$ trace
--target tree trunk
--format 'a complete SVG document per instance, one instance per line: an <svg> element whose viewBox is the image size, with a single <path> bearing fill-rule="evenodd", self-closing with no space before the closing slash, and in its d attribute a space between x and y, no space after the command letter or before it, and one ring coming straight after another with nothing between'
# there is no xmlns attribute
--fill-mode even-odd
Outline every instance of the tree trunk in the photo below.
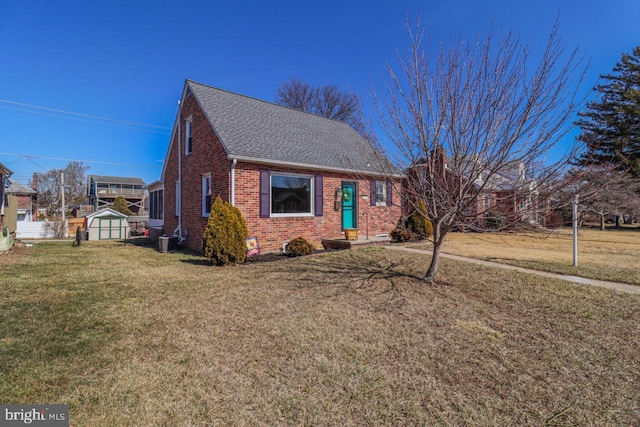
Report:
<svg viewBox="0 0 640 427"><path fill-rule="evenodd" d="M616 228L620 228L620 215L616 215L615 220L615 226Z"/></svg>
<svg viewBox="0 0 640 427"><path fill-rule="evenodd" d="M600 230L604 231L605 229L605 219L604 215L600 215Z"/></svg>
<svg viewBox="0 0 640 427"><path fill-rule="evenodd" d="M430 284L434 284L437 272L439 261L441 245L437 240L433 245L432 258L431 263L427 272L425 276L424 281Z"/></svg>

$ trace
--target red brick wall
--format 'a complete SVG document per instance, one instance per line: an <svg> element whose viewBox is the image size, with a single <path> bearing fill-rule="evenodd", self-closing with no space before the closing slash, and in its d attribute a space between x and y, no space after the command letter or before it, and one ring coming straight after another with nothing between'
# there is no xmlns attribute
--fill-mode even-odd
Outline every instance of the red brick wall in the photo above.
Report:
<svg viewBox="0 0 640 427"><path fill-rule="evenodd" d="M366 234L367 221L370 236L381 233L389 233L395 226L400 216L400 198L399 185L394 185L393 206L387 207L370 206L370 200L363 200L361 196L366 194L371 198L369 180L337 173L277 167L238 162L235 173L235 202L247 223L250 236L257 236L259 245L264 252L281 250L283 243L297 236L303 236L319 248L322 238L340 237L341 230L341 209L335 209L335 189L340 188L342 181L358 181L358 227L362 236ZM171 235L178 225L178 218L175 214L175 183L178 179L178 148L182 152L182 224L183 236L187 231L187 246L191 249L200 251L202 247L202 237L208 218L202 216L202 175L210 172L212 177L212 201L219 194L226 202L230 201L230 175L231 163L215 133L193 97L188 97L184 102L180 118L181 138L180 144L174 142L168 155L164 179L164 225L167 235ZM323 176L323 217L293 217L259 218L260 191L260 170L265 170ZM185 119L192 117L193 135L192 154L184 155Z"/></svg>
<svg viewBox="0 0 640 427"><path fill-rule="evenodd" d="M366 235L368 225L369 237L381 233L389 233L395 226L400 216L400 193L399 183L393 187L393 206L370 206L370 184L369 180L334 172L320 172L311 170L277 167L245 163L238 163L236 170L236 204L246 220L250 236L257 236L261 250L274 251L282 248L283 243L301 235L319 248L323 238L341 237L341 204L339 196L336 204L335 189L341 187L342 181L357 182L358 218L358 227L361 237ZM260 199L259 188L261 170L323 176L323 216L259 218ZM362 200L362 195L368 195L368 200Z"/></svg>
<svg viewBox="0 0 640 427"><path fill-rule="evenodd" d="M212 201L219 194L225 201L229 201L230 190L229 183L231 161L228 160L225 152L209 122L192 95L184 100L180 118L180 144L175 143L178 137L177 131L170 152L168 156L164 179L164 227L167 235L172 235L178 224L178 217L175 213L176 196L175 191L175 184L178 179L178 148L182 162L182 224L183 236L186 230L188 247L195 250L201 250L203 232L208 218L202 216L202 175L210 172L212 180ZM192 121L192 151L189 155L184 153L185 123L190 116Z"/></svg>

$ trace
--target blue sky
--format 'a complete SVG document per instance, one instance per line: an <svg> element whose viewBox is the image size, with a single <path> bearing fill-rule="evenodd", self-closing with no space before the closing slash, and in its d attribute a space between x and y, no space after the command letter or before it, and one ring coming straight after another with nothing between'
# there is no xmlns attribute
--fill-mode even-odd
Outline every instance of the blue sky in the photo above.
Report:
<svg viewBox="0 0 640 427"><path fill-rule="evenodd" d="M493 28L511 28L535 49L544 44L559 13L561 41L569 49L578 48L592 63L583 89L592 88L600 74L610 72L623 53L640 44L640 2L636 0L609 2L590 0L521 1L515 0L341 1L327 0L320 2L274 0L270 2L214 1L77 1L21 0L0 3L0 162L11 168L17 180L26 184L33 173L63 167L71 160L82 160L94 174L139 177L148 183L159 178L180 94L186 78L272 102L278 87L293 75L315 85L334 84L359 93L366 105L370 88L385 79L384 63L395 63L396 50L408 47L405 21L421 14L427 37L434 43L459 35L474 37Z"/></svg>

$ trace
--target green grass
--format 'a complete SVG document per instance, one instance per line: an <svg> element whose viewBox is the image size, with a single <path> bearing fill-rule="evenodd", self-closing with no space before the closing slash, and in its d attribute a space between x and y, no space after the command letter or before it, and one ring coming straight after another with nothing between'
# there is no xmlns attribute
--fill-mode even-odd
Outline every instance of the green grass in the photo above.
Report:
<svg viewBox="0 0 640 427"><path fill-rule="evenodd" d="M640 297L444 260L439 285L431 288L416 279L426 272L428 258L373 248L229 268L212 268L200 257L188 254L160 254L150 249L118 244L84 244L77 249L65 244L38 244L35 252L0 265L0 403L62 403L70 405L73 426L340 425L635 425L640 417Z"/></svg>

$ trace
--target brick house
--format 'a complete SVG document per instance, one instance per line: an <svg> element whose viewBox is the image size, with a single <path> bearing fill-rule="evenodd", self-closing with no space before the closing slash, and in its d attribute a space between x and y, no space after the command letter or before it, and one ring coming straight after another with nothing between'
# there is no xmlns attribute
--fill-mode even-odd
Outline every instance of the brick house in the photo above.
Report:
<svg viewBox="0 0 640 427"><path fill-rule="evenodd" d="M7 180L9 184L6 190L6 194L9 195L15 196L17 219L18 222L33 222L37 221L37 193L36 189L16 182L9 178ZM34 173L34 184L36 185L37 182Z"/></svg>
<svg viewBox="0 0 640 427"><path fill-rule="evenodd" d="M301 235L318 247L322 239L339 237L347 229L355 228L370 235L389 233L395 226L400 216L400 172L366 140L344 123L186 80L163 168L162 177L150 190L158 200L162 200L162 226L165 234L178 236L190 249L201 251L202 235L207 222L212 201L218 196L237 207L247 222L250 236L256 236L262 251L277 251L290 239ZM152 204L151 216L159 217Z"/></svg>
<svg viewBox="0 0 640 427"><path fill-rule="evenodd" d="M404 193L407 200L407 209L415 205L421 194L421 189L428 180L425 173L432 163L437 171L433 177L442 181L442 187L456 195L462 185L471 184L473 188L466 197L475 199L459 225L462 229L483 230L488 226L484 218L492 212L498 212L509 225L534 225L545 226L551 213L549 194L540 194L541 188L535 179L527 177L525 165L521 162L515 162L511 165L506 164L499 173L493 173L486 179L487 173L476 173L484 168L471 157L461 158L456 162L446 154L445 149L439 148L431 153L431 160L424 158L414 166L407 169ZM478 168L471 174L478 174L472 183L468 177L474 167ZM416 188L412 188L412 183L417 183Z"/></svg>

